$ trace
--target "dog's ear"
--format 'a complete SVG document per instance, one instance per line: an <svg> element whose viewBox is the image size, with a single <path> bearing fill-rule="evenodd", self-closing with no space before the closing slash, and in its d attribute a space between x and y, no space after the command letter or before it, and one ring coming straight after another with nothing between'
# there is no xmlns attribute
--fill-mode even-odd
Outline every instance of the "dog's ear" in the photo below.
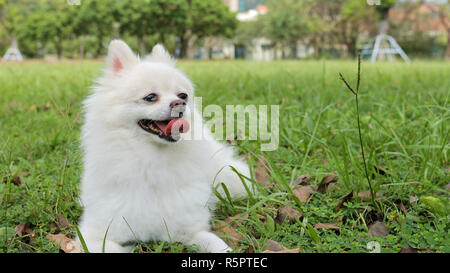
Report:
<svg viewBox="0 0 450 273"><path fill-rule="evenodd" d="M152 52L150 55L146 56L145 61L154 62L158 62L167 64L173 66L175 66L175 61L161 44L158 44L153 47Z"/></svg>
<svg viewBox="0 0 450 273"><path fill-rule="evenodd" d="M121 40L113 40L109 45L108 51L107 62L107 69L113 73L117 73L125 69L127 69L133 66L139 62L139 58L137 57L126 43Z"/></svg>

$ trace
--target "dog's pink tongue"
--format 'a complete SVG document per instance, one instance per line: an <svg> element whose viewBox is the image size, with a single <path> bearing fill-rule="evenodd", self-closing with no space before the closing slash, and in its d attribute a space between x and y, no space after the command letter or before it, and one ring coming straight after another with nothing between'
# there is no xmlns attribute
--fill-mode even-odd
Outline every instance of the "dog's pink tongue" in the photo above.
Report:
<svg viewBox="0 0 450 273"><path fill-rule="evenodd" d="M171 120L167 125L163 122L156 122L156 125L163 131L166 136L171 136L173 131L174 134L175 133L184 133L190 130L190 126L189 122L185 119L181 118Z"/></svg>

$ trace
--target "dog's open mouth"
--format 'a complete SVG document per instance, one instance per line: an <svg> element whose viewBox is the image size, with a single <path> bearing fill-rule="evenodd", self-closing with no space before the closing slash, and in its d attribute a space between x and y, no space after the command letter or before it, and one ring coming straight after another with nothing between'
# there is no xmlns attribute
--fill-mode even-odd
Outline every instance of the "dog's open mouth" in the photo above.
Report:
<svg viewBox="0 0 450 273"><path fill-rule="evenodd" d="M180 118L174 118L176 119L162 120L157 121L155 120L143 119L138 121L138 125L145 131L153 134L158 136L163 139L170 142L177 142L180 138L180 133L186 133L190 127L189 123L186 119Z"/></svg>

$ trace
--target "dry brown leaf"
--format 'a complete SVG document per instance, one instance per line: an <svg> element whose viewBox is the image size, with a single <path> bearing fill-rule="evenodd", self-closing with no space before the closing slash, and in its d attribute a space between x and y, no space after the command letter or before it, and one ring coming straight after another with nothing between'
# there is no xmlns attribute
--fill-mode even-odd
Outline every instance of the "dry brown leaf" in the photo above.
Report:
<svg viewBox="0 0 450 273"><path fill-rule="evenodd" d="M293 191L294 194L299 200L304 202L309 200L310 197L312 192L313 192L313 187L309 185L307 186L301 186Z"/></svg>
<svg viewBox="0 0 450 273"><path fill-rule="evenodd" d="M13 181L11 181L14 185L19 186L23 185L24 183L20 177L19 176L15 176L12 180Z"/></svg>
<svg viewBox="0 0 450 273"><path fill-rule="evenodd" d="M287 249L278 251L274 251L268 250L263 251L263 253L298 253L300 252L300 248L297 248L293 249Z"/></svg>
<svg viewBox="0 0 450 273"><path fill-rule="evenodd" d="M22 241L27 244L31 244L33 242L35 235L35 231L34 231L29 227L29 223L24 223L17 225L15 228L15 232L14 236L25 237L21 239L23 240Z"/></svg>
<svg viewBox="0 0 450 273"><path fill-rule="evenodd" d="M411 247L412 246L407 245L402 247L401 248L401 249L399 253L418 253L418 251L419 249Z"/></svg>
<svg viewBox="0 0 450 273"><path fill-rule="evenodd" d="M343 197L338 203L334 211L334 212L338 212L339 210L345 202L351 201L353 198L353 191L351 191L351 192Z"/></svg>
<svg viewBox="0 0 450 273"><path fill-rule="evenodd" d="M269 239L266 246L266 250L273 251L277 251L286 250L286 248L278 242L277 242L273 240Z"/></svg>
<svg viewBox="0 0 450 273"><path fill-rule="evenodd" d="M409 201L410 204L414 203L418 201L418 198L415 196L410 196Z"/></svg>
<svg viewBox="0 0 450 273"><path fill-rule="evenodd" d="M311 179L311 175L309 174L304 174L306 175L301 175L293 182L292 187L294 187L298 185L306 185L309 181Z"/></svg>
<svg viewBox="0 0 450 273"><path fill-rule="evenodd" d="M244 219L248 218L248 214L237 214L237 215L230 217L227 218L221 222L217 222L214 227L214 229L212 232L220 237L233 249L235 249L239 247L239 241L243 239L243 237L235 230L237 227L237 223L244 221L246 221Z"/></svg>
<svg viewBox="0 0 450 273"><path fill-rule="evenodd" d="M227 244L229 246L233 249L235 249L239 247L239 241L243 239L244 238L231 227L225 224L223 224L218 226L217 225L218 229L212 232L216 234L216 235L222 238Z"/></svg>
<svg viewBox="0 0 450 273"><path fill-rule="evenodd" d="M53 235L54 234L49 234L46 236L50 241L54 241L54 244L59 246L63 252L68 253L81 253L81 245L77 242L69 238L63 234L59 234Z"/></svg>
<svg viewBox="0 0 450 273"><path fill-rule="evenodd" d="M338 186L336 184L332 183L333 184L329 184L327 188L327 191L331 191L337 188Z"/></svg>
<svg viewBox="0 0 450 273"><path fill-rule="evenodd" d="M384 222L376 221L376 222L370 225L369 228L369 234L376 237L385 237L388 233L388 229L385 223Z"/></svg>
<svg viewBox="0 0 450 273"><path fill-rule="evenodd" d="M57 220L56 225L57 223L58 228L62 230L68 228L72 225L66 218L59 214L56 215Z"/></svg>
<svg viewBox="0 0 450 273"><path fill-rule="evenodd" d="M278 223L282 223L286 220L288 220L292 223L294 223L296 222L296 218L300 219L302 218L302 214L296 210L294 209L289 205L284 205L278 212L277 221Z"/></svg>
<svg viewBox="0 0 450 273"><path fill-rule="evenodd" d="M337 226L329 223L318 223L314 225L314 228L319 229L327 229L340 230L340 227Z"/></svg>
<svg viewBox="0 0 450 273"><path fill-rule="evenodd" d="M330 183L334 183L338 181L338 178L335 173L330 173L323 178L318 187L318 191L322 193L323 194L325 194L328 186Z"/></svg>
<svg viewBox="0 0 450 273"><path fill-rule="evenodd" d="M241 213L227 218L223 220L225 223L230 224L233 228L237 228L238 225L236 224L241 223L242 223L246 220L244 219L248 219L248 214L245 214Z"/></svg>
<svg viewBox="0 0 450 273"><path fill-rule="evenodd" d="M270 178L270 172L267 167L268 164L267 163L264 157L261 155L259 158L257 165L257 166L254 167L255 179L258 183L259 182L265 187L269 189L271 188L271 185L269 184Z"/></svg>
<svg viewBox="0 0 450 273"><path fill-rule="evenodd" d="M362 191L364 192L360 192L359 191L358 196L362 201L366 202L371 200L371 195L370 191ZM375 196L376 199L380 199L382 196L378 193L376 193Z"/></svg>
<svg viewBox="0 0 450 273"><path fill-rule="evenodd" d="M407 212L406 208L401 200L398 200L398 202L396 202L397 205L400 210L406 215L409 213Z"/></svg>
<svg viewBox="0 0 450 273"><path fill-rule="evenodd" d="M19 175L16 175L12 176L12 177L10 181L11 183L17 186L20 186L24 184L24 183ZM3 179L3 183L7 183L8 181L8 177L4 177Z"/></svg>

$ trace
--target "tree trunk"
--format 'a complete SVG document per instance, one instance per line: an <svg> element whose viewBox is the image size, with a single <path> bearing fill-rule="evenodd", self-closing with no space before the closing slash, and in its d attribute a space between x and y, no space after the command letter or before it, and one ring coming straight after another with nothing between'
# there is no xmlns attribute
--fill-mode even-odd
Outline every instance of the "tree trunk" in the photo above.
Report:
<svg viewBox="0 0 450 273"><path fill-rule="evenodd" d="M357 39L356 37L352 37L347 45L348 49L348 51L349 55L353 58L356 57L357 53L356 55L356 47Z"/></svg>
<svg viewBox="0 0 450 273"><path fill-rule="evenodd" d="M178 56L182 59L187 57L188 46L189 40L185 35L181 35L179 36L180 48L180 56Z"/></svg>
<svg viewBox="0 0 450 273"><path fill-rule="evenodd" d="M297 57L297 41L295 40L296 41L291 41L291 58L296 59Z"/></svg>
<svg viewBox="0 0 450 273"><path fill-rule="evenodd" d="M84 59L84 38L82 35L81 40L79 51L79 55L80 59Z"/></svg>
<svg viewBox="0 0 450 273"><path fill-rule="evenodd" d="M11 42L11 48L17 49L19 48L18 46L18 42L14 35L12 35L10 36Z"/></svg>
<svg viewBox="0 0 450 273"><path fill-rule="evenodd" d="M100 56L101 56L103 49L103 35L101 34L98 35L97 45L97 49L95 53L95 56L93 57L98 58Z"/></svg>
<svg viewBox="0 0 450 273"><path fill-rule="evenodd" d="M63 51L62 45L62 41L63 40L59 39L55 42L56 52L57 50L57 55L59 60L62 59Z"/></svg>
<svg viewBox="0 0 450 273"><path fill-rule="evenodd" d="M141 36L139 36L138 41L139 51L141 55L141 56L145 56L147 52L146 47L145 41L145 37Z"/></svg>
<svg viewBox="0 0 450 273"><path fill-rule="evenodd" d="M447 44L445 53L444 58L444 59L449 60L450 60L450 31L448 32L447 33Z"/></svg>

